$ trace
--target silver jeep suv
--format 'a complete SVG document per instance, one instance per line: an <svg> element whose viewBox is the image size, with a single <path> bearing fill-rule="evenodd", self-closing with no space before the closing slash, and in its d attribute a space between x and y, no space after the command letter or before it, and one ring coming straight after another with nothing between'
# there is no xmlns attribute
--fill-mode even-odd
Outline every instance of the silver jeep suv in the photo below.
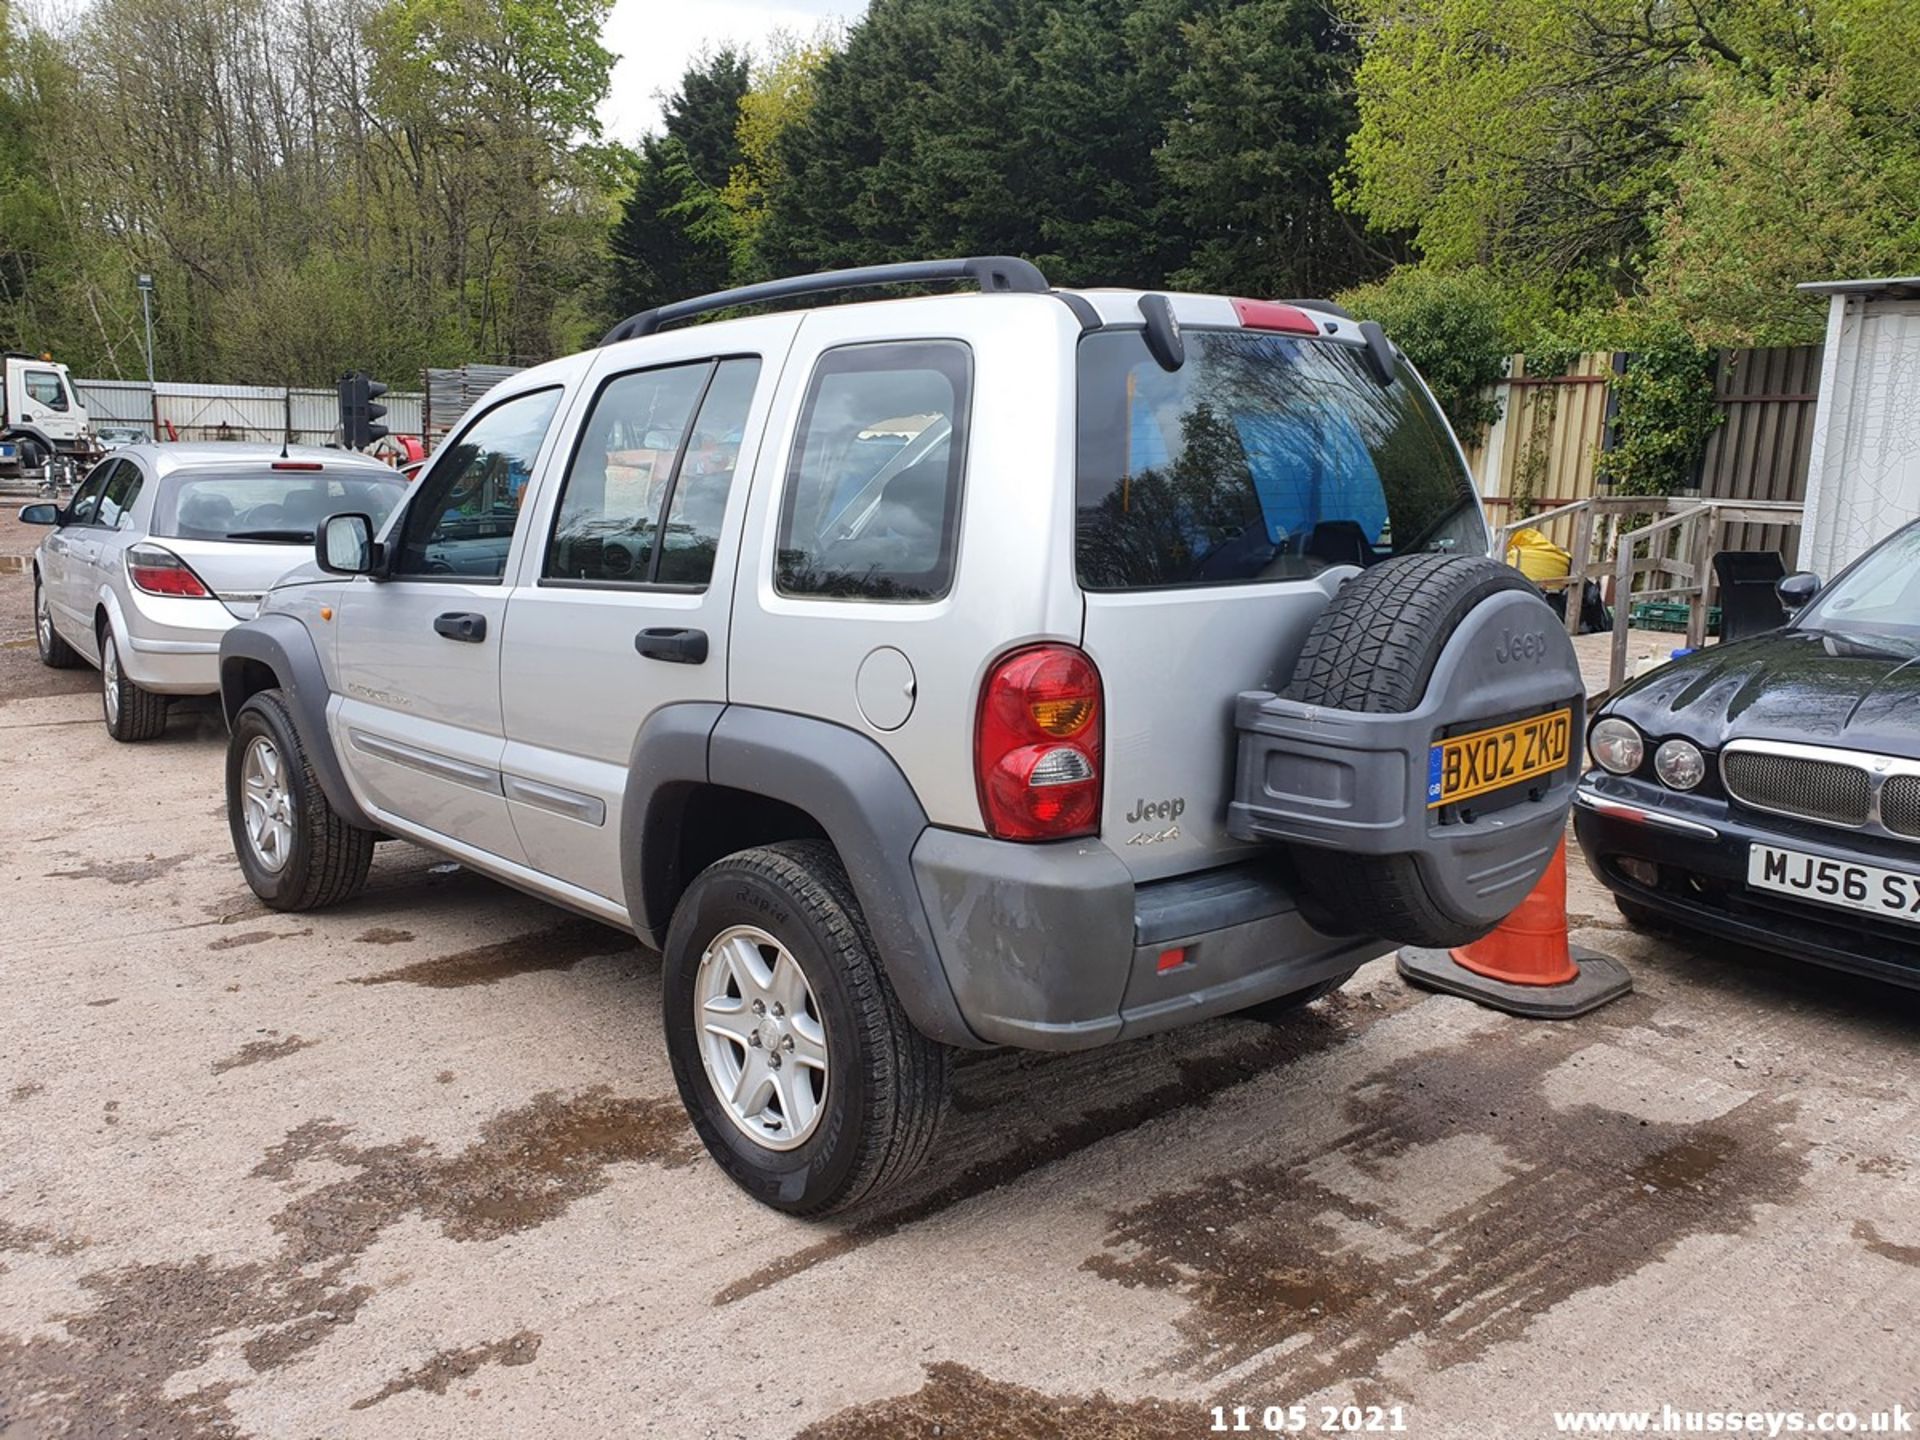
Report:
<svg viewBox="0 0 1920 1440"><path fill-rule="evenodd" d="M691 1120L722 1168L764 1203L808 1215L867 1199L911 1172L933 1145L953 1047L1087 1047L1231 1012L1288 1007L1326 992L1396 942L1450 945L1488 930L1533 886L1559 844L1577 764L1583 692L1563 625L1518 573L1484 557L1488 533L1460 451L1427 392L1378 327L1325 304L1054 288L1027 262L993 257L837 271L680 302L626 320L598 348L510 378L468 416L384 527L350 514L326 522L313 564L289 575L221 646L232 835L246 879L267 904L297 910L344 901L362 885L376 841L401 836L637 936L663 953L664 1034ZM853 287L954 282L971 291L664 326L716 311Z"/></svg>

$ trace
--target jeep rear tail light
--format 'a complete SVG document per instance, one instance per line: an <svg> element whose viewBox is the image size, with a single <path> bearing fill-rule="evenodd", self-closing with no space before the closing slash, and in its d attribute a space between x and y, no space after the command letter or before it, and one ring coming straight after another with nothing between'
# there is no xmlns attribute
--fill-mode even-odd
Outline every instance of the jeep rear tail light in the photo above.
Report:
<svg viewBox="0 0 1920 1440"><path fill-rule="evenodd" d="M1025 841L1054 840L1098 833L1104 717L1100 681L1092 661L1076 647L1047 643L1011 652L997 662L984 683L977 722L975 764L981 806L988 832L997 839Z"/></svg>
<svg viewBox="0 0 1920 1440"><path fill-rule="evenodd" d="M211 598L212 593L183 559L163 548L149 543L132 546L125 554L129 576L134 586L145 593L171 597L194 598Z"/></svg>

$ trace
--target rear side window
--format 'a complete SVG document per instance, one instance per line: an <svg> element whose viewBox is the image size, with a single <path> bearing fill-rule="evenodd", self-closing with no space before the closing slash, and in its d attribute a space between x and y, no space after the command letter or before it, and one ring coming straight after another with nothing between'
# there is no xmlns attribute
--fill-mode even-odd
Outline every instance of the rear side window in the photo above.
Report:
<svg viewBox="0 0 1920 1440"><path fill-rule="evenodd" d="M702 586L708 583L761 362L745 357L635 372L611 378L597 395L571 462L548 546L544 574L548 579L602 585L649 583Z"/></svg>
<svg viewBox="0 0 1920 1440"><path fill-rule="evenodd" d="M1087 589L1118 590L1256 582L1306 577L1337 564L1369 565L1390 555L1423 549L1484 553L1486 536L1471 484L1444 423L1422 390L1406 381L1380 386L1358 349L1330 342L1242 331L1185 331L1187 363L1170 373L1153 361L1139 331L1104 331L1083 338L1078 350L1077 571Z"/></svg>
<svg viewBox="0 0 1920 1440"><path fill-rule="evenodd" d="M971 383L970 351L956 340L850 345L823 353L809 386L785 489L777 539L776 589L787 595L898 601L928 601L943 596L951 585L965 458Z"/></svg>

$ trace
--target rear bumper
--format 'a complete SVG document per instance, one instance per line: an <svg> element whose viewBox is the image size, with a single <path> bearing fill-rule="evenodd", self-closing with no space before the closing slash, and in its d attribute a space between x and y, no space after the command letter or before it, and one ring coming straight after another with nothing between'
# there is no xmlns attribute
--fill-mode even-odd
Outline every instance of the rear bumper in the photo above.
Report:
<svg viewBox="0 0 1920 1440"><path fill-rule="evenodd" d="M1392 947L1376 938L1326 936L1302 920L1290 891L1269 864L1254 862L1138 886L1116 857L1096 841L1023 846L951 831L928 829L913 850L913 870L947 980L969 1029L989 1043L1049 1051L1085 1048L1230 1013L1345 973ZM1181 963L1162 972L1161 956L1184 950Z"/></svg>
<svg viewBox="0 0 1920 1440"><path fill-rule="evenodd" d="M176 695L214 694L219 691L219 655L222 636L239 621L221 603L214 600L154 596L135 591L120 600L114 619L120 637L121 665L137 686L154 693Z"/></svg>
<svg viewBox="0 0 1920 1440"><path fill-rule="evenodd" d="M160 694L192 695L217 693L219 689L219 640L193 641L170 639L145 639L135 636L129 638L121 656L122 667L131 679L144 690Z"/></svg>
<svg viewBox="0 0 1920 1440"><path fill-rule="evenodd" d="M1684 926L1783 955L1909 986L1920 987L1920 927L1749 888L1746 883L1749 847L1758 841L1831 858L1920 872L1920 847L1904 847L1906 854L1849 844L1844 831L1770 817L1763 823L1719 799L1677 797L1646 782L1591 773L1575 792L1575 834L1594 874L1613 892ZM1624 872L1622 859L1640 860L1659 867L1658 884L1645 884Z"/></svg>

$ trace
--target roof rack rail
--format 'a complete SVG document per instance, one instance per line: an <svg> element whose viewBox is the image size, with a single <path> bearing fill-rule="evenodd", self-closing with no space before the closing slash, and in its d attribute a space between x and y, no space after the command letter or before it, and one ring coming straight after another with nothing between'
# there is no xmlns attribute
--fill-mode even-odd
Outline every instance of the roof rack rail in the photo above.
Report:
<svg viewBox="0 0 1920 1440"><path fill-rule="evenodd" d="M614 326L600 342L602 346L650 334L667 323L718 310L840 290L953 280L973 281L982 292L1047 293L1050 287L1043 273L1030 262L1015 257L993 256L907 262L829 271L739 287L671 303L638 313Z"/></svg>
<svg viewBox="0 0 1920 1440"><path fill-rule="evenodd" d="M1276 302L1282 304L1312 308L1345 319L1351 320L1356 318L1350 310L1334 302L1325 299L1303 298L1295 298Z"/></svg>

